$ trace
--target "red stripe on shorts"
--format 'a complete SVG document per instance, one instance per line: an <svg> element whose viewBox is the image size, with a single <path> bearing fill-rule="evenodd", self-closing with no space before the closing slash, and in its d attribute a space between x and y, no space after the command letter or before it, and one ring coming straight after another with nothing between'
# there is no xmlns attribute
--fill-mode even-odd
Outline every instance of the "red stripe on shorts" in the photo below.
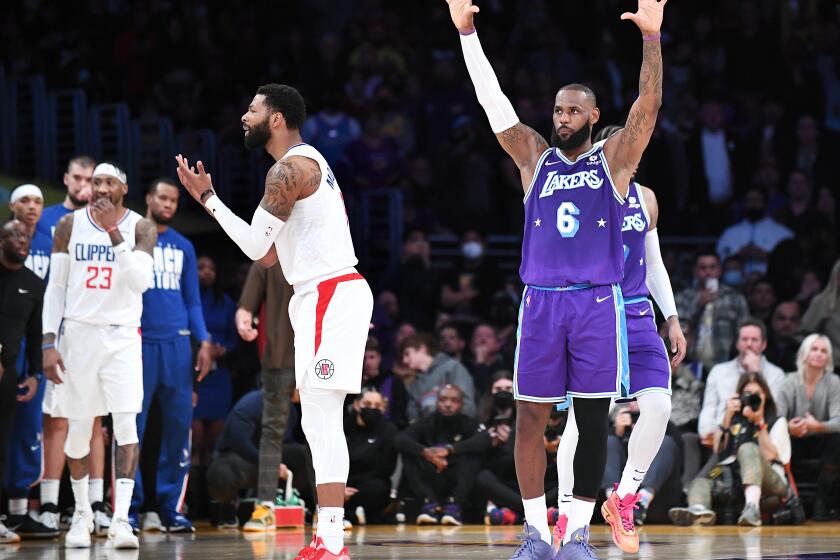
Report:
<svg viewBox="0 0 840 560"><path fill-rule="evenodd" d="M319 349L322 337L322 326L324 317L328 306L336 290L338 284L342 282L363 279L362 275L358 273L352 273L333 278L319 283L317 287L318 293L318 299L316 307L315 337L314 356Z"/></svg>

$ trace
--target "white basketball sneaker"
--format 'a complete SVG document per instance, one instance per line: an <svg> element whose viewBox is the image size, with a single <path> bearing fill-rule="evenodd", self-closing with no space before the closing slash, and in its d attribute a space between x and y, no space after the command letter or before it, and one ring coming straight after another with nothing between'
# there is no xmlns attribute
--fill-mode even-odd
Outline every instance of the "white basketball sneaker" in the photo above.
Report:
<svg viewBox="0 0 840 560"><path fill-rule="evenodd" d="M134 535L133 530L127 519L121 518L113 518L108 533L108 539L114 549L139 549L139 544L138 537Z"/></svg>
<svg viewBox="0 0 840 560"><path fill-rule="evenodd" d="M81 510L77 509L74 512L70 528L65 538L65 548L90 548L91 544L91 534L94 529L94 519L92 510Z"/></svg>

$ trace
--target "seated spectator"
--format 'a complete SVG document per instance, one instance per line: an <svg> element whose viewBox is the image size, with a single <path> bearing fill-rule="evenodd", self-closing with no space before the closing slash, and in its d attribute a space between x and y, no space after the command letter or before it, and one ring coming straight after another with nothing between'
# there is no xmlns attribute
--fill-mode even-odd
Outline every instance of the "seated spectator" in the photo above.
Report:
<svg viewBox="0 0 840 560"><path fill-rule="evenodd" d="M446 354L438 353L437 344L434 338L427 334L419 334L408 337L403 341L401 354L406 365L419 373L408 387L409 398L407 412L409 422L413 422L424 416L434 413L437 408L436 404L439 391L446 385L457 385L463 394L463 413L467 416L473 417L476 411L475 402L475 391L472 378L465 367Z"/></svg>
<svg viewBox="0 0 840 560"><path fill-rule="evenodd" d="M793 232L767 215L767 202L764 192L758 188L753 187L746 192L744 209L745 217L742 221L727 228L720 237L717 244L717 252L722 260L732 255L739 255L744 261L746 275L753 272L766 273L768 256L780 242L793 237Z"/></svg>
<svg viewBox="0 0 840 560"><path fill-rule="evenodd" d="M768 278L762 277L751 283L750 289L747 297L751 316L759 319L766 324L770 322L771 314L776 303L776 297L774 287Z"/></svg>
<svg viewBox="0 0 840 560"><path fill-rule="evenodd" d="M345 421L345 434L348 444L350 463L349 475L345 492L345 517L353 523L361 524L382 522L384 510L390 502L391 478L397 463L397 453L394 447L394 440L398 433L397 428L385 418L387 407L384 396L375 389L364 389L353 404L354 414Z"/></svg>
<svg viewBox="0 0 840 560"><path fill-rule="evenodd" d="M399 428L404 428L408 423L406 408L408 399L408 394L402 379L396 376L392 372L383 370L381 366L382 358L378 340L373 337L369 337L366 344L362 380L363 387L370 387L381 393L387 405L384 410L385 418L391 421Z"/></svg>
<svg viewBox="0 0 840 560"><path fill-rule="evenodd" d="M797 355L797 371L787 375L779 392L778 404L779 414L788 418L793 446L793 458L792 467L795 474L802 471L797 468L805 459L819 459L820 469L813 515L814 521L825 521L830 519L829 504L835 503L833 493L840 467L840 378L833 373L834 364L832 348L827 336L813 333L804 339Z"/></svg>
<svg viewBox="0 0 840 560"><path fill-rule="evenodd" d="M496 292L504 288L504 277L494 262L486 257L486 246L483 238L476 230L467 230L461 239L462 262L451 268L450 272L442 277L441 304L443 308L457 314L473 316L483 316L489 308L492 297Z"/></svg>
<svg viewBox="0 0 840 560"><path fill-rule="evenodd" d="M475 384L477 393L483 393L487 391L493 374L506 367L500 351L501 345L494 327L483 322L474 328L470 346L472 358L467 365Z"/></svg>
<svg viewBox="0 0 840 560"><path fill-rule="evenodd" d="M210 505L214 515L213 522L221 526L230 527L238 525L235 509L239 491L245 489L256 490L263 405L261 390L254 390L243 396L236 404L227 418L217 441L214 456L207 473L208 492L215 504ZM294 473L294 485L309 506L315 505L311 481L311 460L304 445L295 441L293 435L299 422L297 407L291 407L283 449L283 462L278 473L278 478L286 478L289 469Z"/></svg>
<svg viewBox="0 0 840 560"><path fill-rule="evenodd" d="M756 372L761 373L772 393L777 395L784 378L784 372L777 366L769 362L763 355L767 345L766 336L766 328L762 322L752 317L742 321L739 328L736 346L739 354L735 359L716 365L711 371L706 382L703 403L698 422L698 432L704 445L711 446L717 429L726 414L728 402L735 391L739 378L745 373Z"/></svg>
<svg viewBox="0 0 840 560"><path fill-rule="evenodd" d="M768 334L768 344L765 354L770 361L777 364L785 371L792 371L796 369L796 357L799 345L795 336L800 324L801 314L799 304L795 301L786 301L778 304L773 312L770 324L770 330Z"/></svg>
<svg viewBox="0 0 840 560"><path fill-rule="evenodd" d="M480 418L488 430L492 447L476 480L476 486L482 500L488 502L488 515L491 525L511 525L520 523L524 516L524 511L515 469L514 449L516 415L511 372L500 371L494 374L489 392L482 398ZM550 422L551 426L546 432L545 446L547 455L556 455L560 434L557 424L559 414L555 411ZM556 469L548 468L545 481L546 487L546 501L548 506L557 506L557 488Z"/></svg>
<svg viewBox="0 0 840 560"><path fill-rule="evenodd" d="M462 364L465 361L464 350L466 343L460 330L453 323L447 323L440 327L438 331L438 336L440 348L442 352L450 356Z"/></svg>
<svg viewBox="0 0 840 560"><path fill-rule="evenodd" d="M659 498L656 503L656 510L661 512L660 517L664 517L670 508L680 503L682 496L681 472L683 459L682 440L679 430L669 421L667 431L658 452L644 477L638 493L640 497L634 512L635 525L644 525L655 496ZM637 401L616 405L611 412L613 427L608 437L607 463L603 479L603 487L607 498L617 487L614 482L621 479L623 470L628 458L628 444L634 426L639 417L639 407Z"/></svg>
<svg viewBox="0 0 840 560"><path fill-rule="evenodd" d="M743 374L738 381L734 394L727 400L726 411L721 423L714 435L714 448L719 460L716 467L693 481L689 490L687 508L672 508L668 514L676 525L713 525L716 520L716 514L712 509L713 475L722 476L721 470L729 470L743 488L745 506L737 521L740 526L761 526L760 500L762 495L785 496L787 492L787 482L784 467L791 459L791 444L787 420L782 416L778 416L773 397L762 375L753 371ZM731 493L741 493L737 486L731 489Z"/></svg>
<svg viewBox="0 0 840 560"><path fill-rule="evenodd" d="M800 327L800 333L807 334L817 332L825 334L831 341L833 355L840 355L840 304L840 268L840 259L833 266L827 282L822 291L814 296L802 319Z"/></svg>
<svg viewBox="0 0 840 560"><path fill-rule="evenodd" d="M417 524L427 524L462 525L462 507L473 488L484 453L491 447L491 439L483 425L463 413L464 394L458 386L446 385L440 391L436 401L436 412L422 418L396 437L394 444L403 455L405 478L411 491L416 498L423 500L422 511L416 520Z"/></svg>
<svg viewBox="0 0 840 560"><path fill-rule="evenodd" d="M749 314L746 300L740 292L726 285L720 285L721 271L720 258L714 253L702 253L697 256L694 268L694 286L677 293L675 299L679 317L689 322L695 334L697 342L696 358L708 369L729 358L731 346L737 337L737 327L740 320Z"/></svg>
<svg viewBox="0 0 840 560"><path fill-rule="evenodd" d="M393 367L393 373L402 379L407 389L414 381L417 372L405 363L402 348L403 342L409 337L417 334L417 330L415 326L408 322L401 322L398 326L395 332L394 341L394 345L396 348L396 355Z"/></svg>

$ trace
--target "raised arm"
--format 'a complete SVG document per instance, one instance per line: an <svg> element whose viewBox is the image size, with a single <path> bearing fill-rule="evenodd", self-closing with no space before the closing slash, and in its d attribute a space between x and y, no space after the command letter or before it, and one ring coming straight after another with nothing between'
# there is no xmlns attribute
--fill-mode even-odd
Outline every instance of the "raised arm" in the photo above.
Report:
<svg viewBox="0 0 840 560"><path fill-rule="evenodd" d="M643 35L643 57L639 81L639 96L630 109L626 123L623 129L608 139L603 147L614 183L620 194L625 195L629 189L629 183L652 136L662 99L662 84L663 70L660 37L660 32L666 0L638 0L638 12L622 14L621 19L628 19L636 23Z"/></svg>
<svg viewBox="0 0 840 560"><path fill-rule="evenodd" d="M545 139L531 128L520 122L510 101L501 89L496 76L480 44L473 22L473 17L480 9L469 0L447 0L452 20L459 32L465 62L479 101L486 113L492 129L502 147L511 157L519 168L524 190L530 185L538 161L543 152L549 147Z"/></svg>
<svg viewBox="0 0 840 560"><path fill-rule="evenodd" d="M178 164L177 173L182 183L190 194L216 219L227 234L251 260L260 260L270 252L281 229L290 215L295 202L310 195L316 191L321 180L320 166L313 160L298 155L277 161L269 171L266 177L264 196L252 219L251 224L247 223L232 212L215 193L210 174L206 173L201 161L197 162L197 173L183 156L179 155L175 157Z"/></svg>

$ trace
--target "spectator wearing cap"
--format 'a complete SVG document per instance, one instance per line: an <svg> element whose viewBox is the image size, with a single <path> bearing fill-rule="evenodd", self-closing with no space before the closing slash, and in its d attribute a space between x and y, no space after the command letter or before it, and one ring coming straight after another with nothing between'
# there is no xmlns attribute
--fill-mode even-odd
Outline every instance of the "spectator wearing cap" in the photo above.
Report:
<svg viewBox="0 0 840 560"><path fill-rule="evenodd" d="M424 333L407 337L402 343L401 348L404 363L418 373L415 379L408 388L409 398L407 409L409 422L413 422L435 412L439 393L445 385L456 385L462 394L462 401L458 411L472 418L476 414L475 391L473 380L466 368L449 356L438 351L437 342L432 336Z"/></svg>
<svg viewBox="0 0 840 560"><path fill-rule="evenodd" d="M382 368L382 355L380 349L379 341L373 337L369 337L366 344L362 377L362 386L373 389L381 395L387 405L383 410L385 419L390 421L399 428L403 428L408 425L407 411L408 394L402 379L396 376L392 372ZM359 401L353 399L354 403Z"/></svg>

